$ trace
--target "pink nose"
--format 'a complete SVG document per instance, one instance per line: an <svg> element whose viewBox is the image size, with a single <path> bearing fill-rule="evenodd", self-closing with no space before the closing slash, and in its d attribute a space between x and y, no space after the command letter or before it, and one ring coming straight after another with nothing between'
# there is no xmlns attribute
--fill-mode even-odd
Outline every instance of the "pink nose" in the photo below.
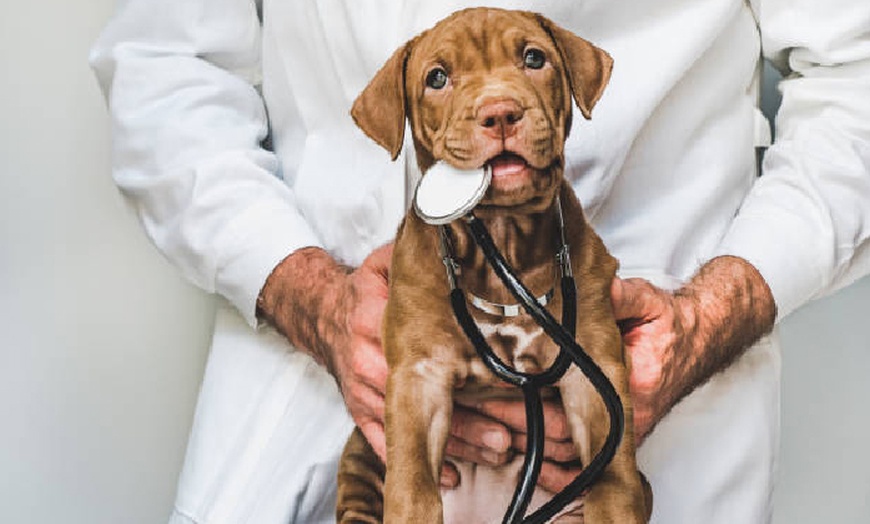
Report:
<svg viewBox="0 0 870 524"><path fill-rule="evenodd" d="M485 103L480 106L477 112L477 120L479 125L483 128L485 133L496 138L504 138L513 135L516 131L516 125L523 117L524 111L517 102L511 99L500 99L495 101Z"/></svg>

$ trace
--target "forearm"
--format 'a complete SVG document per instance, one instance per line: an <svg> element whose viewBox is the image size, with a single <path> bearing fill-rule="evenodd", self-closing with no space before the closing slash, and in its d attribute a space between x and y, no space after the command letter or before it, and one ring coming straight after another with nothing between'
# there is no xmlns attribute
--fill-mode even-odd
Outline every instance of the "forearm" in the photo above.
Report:
<svg viewBox="0 0 870 524"><path fill-rule="evenodd" d="M749 347L772 329L776 315L776 306L770 290L759 272L750 264L741 258L724 256L716 258L705 264L686 286L675 292L675 299L685 336L681 354L675 356L674 380L671 388L671 404L676 402L729 365Z"/></svg>
<svg viewBox="0 0 870 524"><path fill-rule="evenodd" d="M298 250L283 260L273 271L262 288L257 302L258 316L272 325L297 348L308 353L319 362L331 368L331 349L339 342L335 339L347 331L345 316L341 314L339 305L349 302L347 295L351 288L345 284L351 269L338 263L324 250L312 247Z"/></svg>

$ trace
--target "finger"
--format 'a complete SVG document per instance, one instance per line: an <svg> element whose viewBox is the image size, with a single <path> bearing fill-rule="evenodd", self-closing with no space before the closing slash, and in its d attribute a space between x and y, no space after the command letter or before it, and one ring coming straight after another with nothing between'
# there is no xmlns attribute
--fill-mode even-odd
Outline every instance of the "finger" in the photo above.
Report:
<svg viewBox="0 0 870 524"><path fill-rule="evenodd" d="M392 242L374 250L366 259L362 264L367 268L385 284L388 280L388 275L391 263L392 255L394 246Z"/></svg>
<svg viewBox="0 0 870 524"><path fill-rule="evenodd" d="M573 442L569 440L561 440L545 439L544 452L544 458L551 461L563 463L579 459L579 455ZM526 453L527 439L526 433L515 433L513 436L512 448L516 451L522 453Z"/></svg>
<svg viewBox="0 0 870 524"><path fill-rule="evenodd" d="M384 463L386 463L386 444L385 439L384 426L379 422L370 420L357 425L363 434L368 441L372 448Z"/></svg>
<svg viewBox="0 0 870 524"><path fill-rule="evenodd" d="M504 453L509 450L511 443L511 435L507 428L501 423L474 410L460 406L456 406L452 417L450 434L454 437L475 447L489 450L495 453Z"/></svg>
<svg viewBox="0 0 870 524"><path fill-rule="evenodd" d="M566 441L571 439L571 434L564 408L560 401L554 400L548 400L543 403L545 422L545 438L560 441Z"/></svg>
<svg viewBox="0 0 870 524"><path fill-rule="evenodd" d="M617 321L622 321L630 319L646 319L653 315L659 308L661 300L658 290L647 281L639 278L623 279L615 278L611 287L611 299Z"/></svg>
<svg viewBox="0 0 870 524"><path fill-rule="evenodd" d="M570 484L583 469L578 466L565 467L546 460L542 465L541 472L538 481L538 485L550 493L558 493Z"/></svg>
<svg viewBox="0 0 870 524"><path fill-rule="evenodd" d="M382 425L385 417L385 399L382 392L375 388L362 383L357 382L350 386L346 385L342 386L342 391L347 408L355 422L361 427L364 422L373 421Z"/></svg>
<svg viewBox="0 0 870 524"><path fill-rule="evenodd" d="M377 248L371 253L370 258L375 267L384 267L389 268L391 261L394 248L394 243L390 242Z"/></svg>
<svg viewBox="0 0 870 524"><path fill-rule="evenodd" d="M457 469L451 462L445 461L442 466L440 477L440 487L448 489L452 489L458 486L460 482L460 477Z"/></svg>
<svg viewBox="0 0 870 524"><path fill-rule="evenodd" d="M371 288L373 287L362 285L359 290L361 298L354 308L349 314L349 329L354 335L363 337L368 340L380 344L381 338L381 331L386 303L386 296L379 296L379 291Z"/></svg>
<svg viewBox="0 0 870 524"><path fill-rule="evenodd" d="M380 346L376 344L365 341L358 341L349 358L350 373L352 374L352 379L375 389L382 397L386 386L388 372L388 366L384 355Z"/></svg>
<svg viewBox="0 0 870 524"><path fill-rule="evenodd" d="M494 399L481 402L476 406L478 411L505 425L514 431L524 433L526 432L526 420L525 405L523 401L517 400ZM563 407L558 401L549 400L543 403L545 423L545 435L549 438L557 440L565 440L571 437Z"/></svg>
<svg viewBox="0 0 870 524"><path fill-rule="evenodd" d="M525 406L524 401L518 400L492 399L481 402L476 407L478 411L500 422L514 431L526 431Z"/></svg>
<svg viewBox="0 0 870 524"><path fill-rule="evenodd" d="M366 411L369 418L376 420L382 424L385 419L385 394L381 389L369 384L365 390L365 395L363 399L365 402Z"/></svg>
<svg viewBox="0 0 870 524"><path fill-rule="evenodd" d="M488 448L474 445L454 437L448 439L445 451L446 456L459 460L492 467L500 466L508 462L513 453L508 450L500 452L494 451Z"/></svg>

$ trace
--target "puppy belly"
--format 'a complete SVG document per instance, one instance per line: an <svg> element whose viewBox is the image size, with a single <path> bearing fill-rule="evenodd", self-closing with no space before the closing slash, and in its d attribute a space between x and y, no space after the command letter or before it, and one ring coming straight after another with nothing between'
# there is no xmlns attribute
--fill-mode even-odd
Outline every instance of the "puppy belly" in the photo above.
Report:
<svg viewBox="0 0 870 524"><path fill-rule="evenodd" d="M506 465L496 468L480 466L466 462L450 461L456 466L460 476L460 485L454 489L441 489L443 503L445 524L496 524L501 523L516 488L523 461L523 456L518 456ZM570 504L550 522L565 524L583 524L582 499ZM533 497L529 513L548 501L553 495L538 487Z"/></svg>

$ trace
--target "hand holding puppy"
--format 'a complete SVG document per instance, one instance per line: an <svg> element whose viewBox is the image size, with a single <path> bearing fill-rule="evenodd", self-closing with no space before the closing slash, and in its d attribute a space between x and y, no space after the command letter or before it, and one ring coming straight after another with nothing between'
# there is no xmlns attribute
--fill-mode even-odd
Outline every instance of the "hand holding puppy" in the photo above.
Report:
<svg viewBox="0 0 870 524"><path fill-rule="evenodd" d="M384 396L387 374L387 366L381 343L381 327L388 291L388 274L393 245L389 244L374 250L357 269L351 269L339 264L324 251L317 248L307 248L290 255L273 271L261 293L259 302L261 317L273 324L289 341L324 365L336 379L352 418L381 459L385 461L386 449L384 429ZM502 465L515 453L525 449L525 406L520 400L493 400L474 407L456 406L446 451L449 457L493 466ZM575 477L579 470L562 408L557 402L546 402L545 409L547 426L546 430L545 461L539 482L543 488L553 492L559 491ZM448 465L443 472L441 482L444 487L454 487L459 481L455 468Z"/></svg>
<svg viewBox="0 0 870 524"><path fill-rule="evenodd" d="M630 389L634 403L634 423L638 445L642 442L662 417L681 399L731 363L747 348L772 329L776 314L776 308L772 295L763 278L753 266L743 259L725 256L712 259L682 288L672 293L656 287L642 279L615 279L611 291L614 313L622 331L624 344L631 359Z"/></svg>

